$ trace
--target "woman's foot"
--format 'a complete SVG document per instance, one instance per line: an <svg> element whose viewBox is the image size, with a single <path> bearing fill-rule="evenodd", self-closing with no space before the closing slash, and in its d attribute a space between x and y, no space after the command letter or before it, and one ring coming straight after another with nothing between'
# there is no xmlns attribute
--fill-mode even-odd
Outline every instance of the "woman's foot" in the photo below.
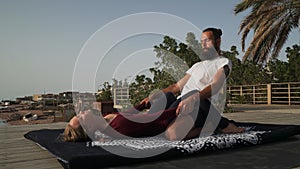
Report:
<svg viewBox="0 0 300 169"><path fill-rule="evenodd" d="M227 127L223 129L221 129L221 132L225 134L234 133L240 133L245 132L245 128L239 127L238 127L232 123L229 123Z"/></svg>

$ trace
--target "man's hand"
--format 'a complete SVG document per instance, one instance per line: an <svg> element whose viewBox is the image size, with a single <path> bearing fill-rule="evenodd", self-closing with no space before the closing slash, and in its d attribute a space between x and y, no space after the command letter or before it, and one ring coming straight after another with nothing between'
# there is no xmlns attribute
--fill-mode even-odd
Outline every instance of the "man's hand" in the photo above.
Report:
<svg viewBox="0 0 300 169"><path fill-rule="evenodd" d="M142 100L140 103L141 104L145 103L145 105L148 105L154 102L155 99L160 97L163 93L164 92L158 91L160 92L156 92L152 94L148 97Z"/></svg>
<svg viewBox="0 0 300 169"><path fill-rule="evenodd" d="M194 112L195 104L199 104L199 99L200 101L198 93L195 94L181 101L178 106L176 110L176 115L178 116L180 114L188 114L192 112L193 110Z"/></svg>
<svg viewBox="0 0 300 169"><path fill-rule="evenodd" d="M143 99L140 103L140 104L144 104L146 107L150 107L149 103L150 105L150 100L148 96L147 98Z"/></svg>

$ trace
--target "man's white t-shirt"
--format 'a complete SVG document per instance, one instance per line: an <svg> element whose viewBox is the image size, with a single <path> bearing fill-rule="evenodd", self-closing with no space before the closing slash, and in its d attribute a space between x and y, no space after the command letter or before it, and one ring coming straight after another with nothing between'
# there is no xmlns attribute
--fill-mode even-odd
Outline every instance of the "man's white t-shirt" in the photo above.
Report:
<svg viewBox="0 0 300 169"><path fill-rule="evenodd" d="M204 89L206 87L211 84L217 71L227 65L229 66L230 70L232 70L232 64L230 60L229 59L222 56L219 56L211 60L206 60L199 62L195 63L186 73L190 75L189 79L183 88L181 95L182 96L193 90L197 90L200 91ZM215 97L214 98L218 99L218 94L217 94L213 96ZM224 90L225 82L221 90ZM212 102L219 102L217 101L213 101L212 99Z"/></svg>

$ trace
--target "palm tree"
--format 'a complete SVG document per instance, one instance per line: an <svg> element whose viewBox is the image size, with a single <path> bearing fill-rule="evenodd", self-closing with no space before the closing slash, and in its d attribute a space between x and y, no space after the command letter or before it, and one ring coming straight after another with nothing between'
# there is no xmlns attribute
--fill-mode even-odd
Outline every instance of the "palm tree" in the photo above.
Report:
<svg viewBox="0 0 300 169"><path fill-rule="evenodd" d="M245 51L245 41L247 36L249 32L253 29L254 36L248 48L243 57L243 61L247 60L251 60L255 63L263 63L270 59L269 57L276 58L287 39L289 34L292 29L299 27L300 23L300 0L243 0L242 2L236 5L234 10L235 14L237 14L252 8L250 12L243 20L240 25L239 34L242 33L241 41L242 45L242 50Z"/></svg>

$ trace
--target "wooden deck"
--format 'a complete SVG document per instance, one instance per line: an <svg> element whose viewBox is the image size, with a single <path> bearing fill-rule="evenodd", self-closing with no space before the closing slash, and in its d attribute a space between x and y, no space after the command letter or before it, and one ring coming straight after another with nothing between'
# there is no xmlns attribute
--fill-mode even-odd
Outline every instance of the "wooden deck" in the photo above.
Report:
<svg viewBox="0 0 300 169"><path fill-rule="evenodd" d="M63 169L59 162L47 151L42 149L33 142L28 140L23 137L24 134L29 131L34 130L45 128L63 128L67 123L53 123L49 124L30 125L8 126L0 126L0 151L0 169ZM224 114L229 118L238 121L257 122L279 124L300 124L300 109L296 108L288 109L268 109L263 108L259 110L251 110L251 108L241 112ZM128 167L126 168L185 168L176 166L178 162L178 160L175 162L162 162L150 164ZM291 164L292 168L300 167L300 152L298 152L296 159L292 160L295 164ZM299 135L294 138L295 139L291 142L298 147L291 147L292 149L299 150L300 144L300 137ZM190 159L186 159L180 163L190 163L195 162L194 158ZM226 166L226 161L221 165ZM201 158L206 159L202 156L196 158ZM185 167L190 169L191 166ZM299 158L298 162L294 162ZM201 168L205 168L204 164ZM211 159L215 157L210 156ZM284 156L280 158L285 158Z"/></svg>
<svg viewBox="0 0 300 169"><path fill-rule="evenodd" d="M34 143L24 138L23 135L29 131L38 129L47 128L63 128L65 125L65 123L54 123L50 124L29 125L9 126L0 126L0 139L1 137L0 144L0 168L3 169L60 169L64 168L60 164L48 151L44 150L39 147Z"/></svg>

